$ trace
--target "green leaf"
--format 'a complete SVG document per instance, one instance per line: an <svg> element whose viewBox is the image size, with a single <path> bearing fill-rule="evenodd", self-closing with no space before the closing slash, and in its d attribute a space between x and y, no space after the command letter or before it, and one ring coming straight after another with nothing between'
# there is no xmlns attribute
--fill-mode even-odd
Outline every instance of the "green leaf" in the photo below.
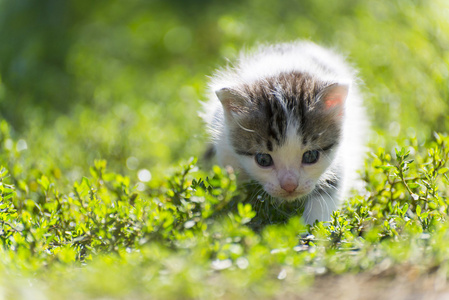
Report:
<svg viewBox="0 0 449 300"><path fill-rule="evenodd" d="M40 179L37 180L38 184L42 186L42 188L46 191L48 191L50 186L50 182L46 176L44 175L42 175Z"/></svg>
<svg viewBox="0 0 449 300"><path fill-rule="evenodd" d="M407 184L410 189L415 189L419 187L419 184L413 182L410 182L408 183Z"/></svg>
<svg viewBox="0 0 449 300"><path fill-rule="evenodd" d="M443 174L449 171L449 168L445 167L442 168L438 170L438 174Z"/></svg>
<svg viewBox="0 0 449 300"><path fill-rule="evenodd" d="M421 206L419 205L417 205L416 209L416 213L419 218L421 215Z"/></svg>

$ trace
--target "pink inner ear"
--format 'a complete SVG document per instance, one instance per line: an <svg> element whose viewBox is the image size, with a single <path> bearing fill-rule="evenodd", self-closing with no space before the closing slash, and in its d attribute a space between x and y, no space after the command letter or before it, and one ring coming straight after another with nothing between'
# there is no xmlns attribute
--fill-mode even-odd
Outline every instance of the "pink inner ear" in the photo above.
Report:
<svg viewBox="0 0 449 300"><path fill-rule="evenodd" d="M336 106L340 104L341 102L342 101L338 98L332 98L334 99L329 99L329 100L325 102L326 109L328 109Z"/></svg>
<svg viewBox="0 0 449 300"><path fill-rule="evenodd" d="M325 106L327 109L330 108L334 107L343 103L345 98L340 96L341 95L333 95L331 96L326 98L325 101Z"/></svg>
<svg viewBox="0 0 449 300"><path fill-rule="evenodd" d="M349 89L347 85L339 84L334 84L330 86L325 88L322 92L322 93L321 97L324 103L326 109L335 108L343 109L343 105L347 97L348 93L348 89Z"/></svg>

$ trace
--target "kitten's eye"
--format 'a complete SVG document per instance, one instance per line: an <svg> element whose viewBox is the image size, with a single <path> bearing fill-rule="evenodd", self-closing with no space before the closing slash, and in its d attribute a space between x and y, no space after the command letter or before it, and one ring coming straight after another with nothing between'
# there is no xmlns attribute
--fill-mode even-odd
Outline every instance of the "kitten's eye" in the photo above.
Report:
<svg viewBox="0 0 449 300"><path fill-rule="evenodd" d="M255 159L257 163L258 164L263 167L267 167L272 165L273 163L272 157L268 154L267 154L260 153L255 155Z"/></svg>
<svg viewBox="0 0 449 300"><path fill-rule="evenodd" d="M308 151L304 153L302 159L302 163L307 164L313 164L317 162L319 158L319 151L317 150L311 150L313 151Z"/></svg>

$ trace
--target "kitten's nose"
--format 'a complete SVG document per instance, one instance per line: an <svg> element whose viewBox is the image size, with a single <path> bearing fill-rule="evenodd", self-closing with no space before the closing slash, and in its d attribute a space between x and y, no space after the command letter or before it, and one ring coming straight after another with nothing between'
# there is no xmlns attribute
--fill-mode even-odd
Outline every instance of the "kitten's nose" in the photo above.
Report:
<svg viewBox="0 0 449 300"><path fill-rule="evenodd" d="M291 179L288 179L286 180L280 184L281 188L286 191L290 193L294 191L298 186L297 182L295 180Z"/></svg>

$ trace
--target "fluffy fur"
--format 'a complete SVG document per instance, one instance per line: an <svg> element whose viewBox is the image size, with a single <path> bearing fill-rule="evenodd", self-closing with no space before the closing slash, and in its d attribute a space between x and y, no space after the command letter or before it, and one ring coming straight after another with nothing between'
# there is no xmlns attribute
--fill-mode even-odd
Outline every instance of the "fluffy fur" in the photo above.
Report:
<svg viewBox="0 0 449 300"><path fill-rule="evenodd" d="M235 65L219 71L212 77L210 85L211 90L210 99L204 106L203 118L206 122L213 139L219 165L229 165L239 172L241 181L255 181L262 186L265 192L278 201L303 201L305 205L303 216L305 222L328 221L333 210L337 209L340 201L356 178L356 170L362 162L363 140L365 135L366 119L358 90L355 71L337 54L312 43L300 41L298 42L259 47L256 51L241 54Z"/></svg>

